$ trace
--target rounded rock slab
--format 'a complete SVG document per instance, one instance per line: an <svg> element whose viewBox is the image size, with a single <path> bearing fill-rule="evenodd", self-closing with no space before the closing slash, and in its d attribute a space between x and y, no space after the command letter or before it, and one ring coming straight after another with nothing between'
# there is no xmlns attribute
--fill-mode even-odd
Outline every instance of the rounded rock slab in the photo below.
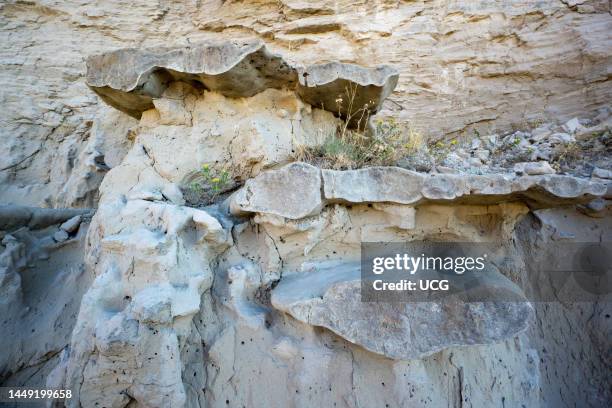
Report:
<svg viewBox="0 0 612 408"><path fill-rule="evenodd" d="M371 113L378 112L384 99L393 91L398 81L398 72L390 66L364 67L353 64L335 62L306 66L292 66L280 56L269 52L261 40L239 41L208 41L188 47L139 49L127 48L89 57L87 61L87 85L108 104L139 119L143 112L154 107L153 100L160 97L172 82L179 81L186 82L196 88L219 92L225 96L237 98L253 96L269 88L294 90L306 102L313 106L347 117L365 108ZM340 105L336 101L339 96L346 101ZM357 125L351 120L351 126Z"/></svg>
<svg viewBox="0 0 612 408"><path fill-rule="evenodd" d="M321 178L319 169L309 164L297 162L285 166L280 169L267 171L246 182L245 186L232 197L230 203L230 209L233 214L252 213L260 213L271 214L291 219L299 219L318 213L323 207L321 191Z"/></svg>

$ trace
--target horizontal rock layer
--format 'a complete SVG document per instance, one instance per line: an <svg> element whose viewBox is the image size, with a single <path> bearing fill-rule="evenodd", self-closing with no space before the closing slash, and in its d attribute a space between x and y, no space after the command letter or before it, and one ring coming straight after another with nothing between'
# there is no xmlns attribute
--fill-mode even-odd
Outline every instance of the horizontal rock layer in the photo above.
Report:
<svg viewBox="0 0 612 408"><path fill-rule="evenodd" d="M68 208L62 209L44 208L13 205L0 205L0 229L8 230L22 226L27 226L34 229L39 228L43 228L56 223L60 223L68 220L76 216L84 215L94 211L90 209L78 209Z"/></svg>
<svg viewBox="0 0 612 408"><path fill-rule="evenodd" d="M293 163L278 170L270 170L247 182L244 188L232 197L231 206L233 212L269 213L292 219L298 219L316 212L323 204L332 202L365 203L387 202L402 204L418 204L426 202L447 202L489 204L511 201L525 201L533 208L544 208L558 205L582 203L606 194L607 185L572 176L556 175L522 176L506 175L467 175L419 173L395 167L374 167L347 171L321 170L304 163ZM300 189L299 195L293 187L307 179L310 190ZM322 192L319 194L319 176L322 182Z"/></svg>
<svg viewBox="0 0 612 408"><path fill-rule="evenodd" d="M303 100L315 106L344 115L350 115L365 107L371 112L376 112L384 100L394 89L398 80L397 72L390 67L366 68L351 64L337 63L318 64L306 67L295 67L290 65L279 56L268 52L263 42L259 41L226 42L208 42L188 47L145 49L125 49L90 57L87 61L87 84L110 105L135 117L139 118L143 111L153 108L152 98L159 98L172 81L183 81L195 86L218 92L229 97L250 97L269 88L280 88L296 89ZM342 103L336 100L343 98Z"/></svg>

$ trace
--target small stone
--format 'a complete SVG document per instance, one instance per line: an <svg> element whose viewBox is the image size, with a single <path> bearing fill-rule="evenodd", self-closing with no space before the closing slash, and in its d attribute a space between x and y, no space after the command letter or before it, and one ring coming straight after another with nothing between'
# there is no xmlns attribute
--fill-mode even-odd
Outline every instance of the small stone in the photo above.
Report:
<svg viewBox="0 0 612 408"><path fill-rule="evenodd" d="M474 156L484 162L488 160L490 155L490 151L485 149L476 149L478 150L474 151Z"/></svg>
<svg viewBox="0 0 612 408"><path fill-rule="evenodd" d="M78 215L71 218L60 225L60 228L70 234L75 232L78 228L82 220L82 216Z"/></svg>
<svg viewBox="0 0 612 408"><path fill-rule="evenodd" d="M443 165L447 167L454 168L461 167L462 163L464 163L464 158L463 158L456 153L455 152L450 152L444 159L443 161Z"/></svg>
<svg viewBox="0 0 612 408"><path fill-rule="evenodd" d="M602 179L612 179L612 171L610 170L599 168L595 168L592 173L592 177L596 177Z"/></svg>
<svg viewBox="0 0 612 408"><path fill-rule="evenodd" d="M506 148L510 148L523 147L529 146L529 142L525 138L524 133L519 131L512 134L506 136L503 140L503 144Z"/></svg>
<svg viewBox="0 0 612 408"><path fill-rule="evenodd" d="M566 131L570 133L574 133L578 130L583 128L583 126L582 126L577 118L573 118L564 124L563 127Z"/></svg>
<svg viewBox="0 0 612 408"><path fill-rule="evenodd" d="M481 167L483 164L480 158L475 157L471 157L468 162L469 166L476 167Z"/></svg>
<svg viewBox="0 0 612 408"><path fill-rule="evenodd" d="M547 161L540 161L538 162L526 162L516 163L514 167L514 171L518 174L537 175L554 174L555 171L550 165Z"/></svg>
<svg viewBox="0 0 612 408"><path fill-rule="evenodd" d="M498 139L498 135L497 134L493 134L486 137L486 139L490 147L494 147L497 143Z"/></svg>
<svg viewBox="0 0 612 408"><path fill-rule="evenodd" d="M531 157L532 161L541 160L549 161L552 157L552 153L551 149L547 146L543 146L543 147L535 149Z"/></svg>
<svg viewBox="0 0 612 408"><path fill-rule="evenodd" d="M539 142L548 138L551 134L552 133L548 126L544 126L537 128L532 131L531 139L535 142Z"/></svg>
<svg viewBox="0 0 612 408"><path fill-rule="evenodd" d="M481 140L479 139L473 139L471 142L471 148L472 150L479 149L481 145Z"/></svg>
<svg viewBox="0 0 612 408"><path fill-rule="evenodd" d="M442 166L436 166L436 170L438 173L445 174L457 174L458 172L459 171L450 167Z"/></svg>
<svg viewBox="0 0 612 408"><path fill-rule="evenodd" d="M61 229L60 229L53 235L53 239L57 242L62 242L66 241L69 237L68 233L65 230Z"/></svg>
<svg viewBox="0 0 612 408"><path fill-rule="evenodd" d="M555 134L551 135L549 139L550 143L556 143L556 144L560 143L565 144L575 142L576 140L574 136L567 133L553 133Z"/></svg>
<svg viewBox="0 0 612 408"><path fill-rule="evenodd" d="M603 211L606 207L607 203L607 201L601 198L597 198L588 203L586 206L588 209L594 212L599 212Z"/></svg>

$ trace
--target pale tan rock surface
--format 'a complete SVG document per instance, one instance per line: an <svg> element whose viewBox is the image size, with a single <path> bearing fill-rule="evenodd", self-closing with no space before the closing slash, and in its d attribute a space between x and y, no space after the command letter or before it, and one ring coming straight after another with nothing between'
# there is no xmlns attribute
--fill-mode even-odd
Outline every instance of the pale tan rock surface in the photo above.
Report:
<svg viewBox="0 0 612 408"><path fill-rule="evenodd" d="M369 302L363 299L360 263L348 263L340 265L313 267L311 271L286 275L272 291L271 305L310 325L326 327L340 336L373 352L396 360L410 360L423 358L450 347L494 343L513 337L525 330L533 316L532 306L519 288L497 271L479 276L479 289L489 292L488 298L480 295L481 302L466 302L464 296L470 296L467 292L433 301L415 301L411 303Z"/></svg>
<svg viewBox="0 0 612 408"><path fill-rule="evenodd" d="M605 184L571 176L551 175L526 176L516 177L512 175L473 175L423 174L396 167L371 167L363 169L343 171L325 170L321 171L310 165L299 162L265 172L249 182L231 197L230 207L233 213L238 214L245 212L270 214L291 219L302 218L319 212L324 203L342 202L347 203L375 203L420 204L426 202L450 202L492 204L521 200L536 208L567 204L585 203L606 193L607 189ZM291 186L296 187L295 192L282 194L283 190L290 191Z"/></svg>
<svg viewBox="0 0 612 408"><path fill-rule="evenodd" d="M596 157L587 175L484 173L496 148L528 148L536 138L540 146L520 161L548 161L553 148L599 137L609 127L610 73L612 19L608 1L317 1L273 0L174 2L8 1L0 4L0 104L0 222L0 325L0 385L72 389L75 397L66 405L77 407L330 407L495 407L610 406L610 301L580 304L518 302L513 309L462 310L468 315L427 311L441 319L419 339L408 343L375 315L367 327L351 326L363 311L350 292L331 288L299 302L278 300L287 285L303 294L316 289L309 274L359 262L361 242L451 241L500 242L512 261L499 267L502 280L529 292L528 278L547 260L546 244L560 240L610 241L609 159ZM357 105L372 101L373 110L412 123L427 139L482 134L469 152L453 151L454 162L417 171L394 168L332 171L290 161L297 145L313 146L337 127L336 109L344 87L352 83L371 90ZM231 184L210 207L191 199L189 187L202 165L232 167ZM91 76L92 85L112 87L113 103L139 120L106 105L86 85L86 58L105 54ZM203 44L231 41L246 44L214 61L197 59ZM231 65L245 55L262 57L264 75L252 73L257 61L242 59L246 73ZM592 205L593 198L604 204L595 218L576 211L576 204ZM183 83L192 61L204 79ZM315 314L302 313L300 304L320 304ZM416 327L400 320L399 333ZM227 68L226 74L209 70L212 65ZM466 162L477 172L458 171ZM172 50L159 63L161 49ZM385 351L383 338L395 346ZM146 72L159 65L164 71Z"/></svg>
<svg viewBox="0 0 612 408"><path fill-rule="evenodd" d="M295 90L303 100L313 106L345 116L366 109L373 114L379 110L384 100L394 89L398 80L398 73L389 66L368 68L350 64L332 63L293 67L286 63L281 56L271 54L262 41L209 41L192 46L179 48L125 49L90 57L87 61L87 83L106 103L139 119L144 111L154 107L153 98L160 98L171 82L185 82L196 88L203 88L232 98L251 97L269 88ZM345 98L352 97L341 105L336 98L346 93Z"/></svg>
<svg viewBox="0 0 612 408"><path fill-rule="evenodd" d="M607 104L612 96L609 78L612 20L608 1L564 2L558 0L507 2L503 1L447 2L318 1L314 2L264 0L241 2L210 1L160 5L139 1L130 3L129 10L114 1L91 3L44 1L38 3L6 2L1 5L3 50L0 77L2 88L2 155L0 196L4 202L31 205L72 205L76 198L60 196L61 187L81 189L83 172L73 169L73 159L87 146L88 123L95 120L101 102L85 88L85 57L126 47L154 47L185 46L209 39L264 39L272 51L303 65L336 61L372 66L382 63L392 65L401 72L397 90L384 106L384 112L412 122L427 134L435 137L476 128L482 133L522 128L526 122L555 121L562 123L577 116L584 116ZM122 118L123 124L106 134L104 139L124 141L126 129L135 124L128 118ZM99 151L108 167L113 160L105 148ZM79 157L76 166L87 159Z"/></svg>

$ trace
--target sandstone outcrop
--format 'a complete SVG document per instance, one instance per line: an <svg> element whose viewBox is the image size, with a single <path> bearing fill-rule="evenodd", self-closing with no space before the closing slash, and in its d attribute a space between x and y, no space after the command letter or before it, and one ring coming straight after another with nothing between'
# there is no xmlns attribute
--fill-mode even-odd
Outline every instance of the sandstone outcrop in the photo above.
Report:
<svg viewBox="0 0 612 408"><path fill-rule="evenodd" d="M0 198L6 203L45 207L94 206L96 190L106 170L98 165L103 161L110 168L122 158L131 140L125 136L137 123L125 114L111 113L86 87L86 57L128 47L141 49L187 47L206 41L263 39L271 53L283 55L290 66L308 66L337 61L371 67L380 63L392 66L400 72L398 87L384 105L381 114L409 120L429 138L473 133L473 128L483 135L524 129L543 122L565 122L576 117L596 116L598 109L606 107L611 96L607 72L610 64L610 9L607 1L565 2L554 0L512 3L498 2L412 3L320 1L312 2L267 0L255 2L209 2L160 6L144 1L132 2L129 14L120 2L110 1L95 5L70 1L37 4L8 1L0 5L5 50L0 77L4 92L0 97L3 107L1 156L7 159L0 166Z"/></svg>
<svg viewBox="0 0 612 408"><path fill-rule="evenodd" d="M132 399L151 406L185 405L186 395L182 380L181 343L192 332L191 319L199 310L202 293L210 288L213 279L211 250L229 245L228 236L216 219L203 211L166 204L136 199L123 203L109 203L97 214L90 237L97 236L101 245L88 255L96 260L96 279L83 299L71 346L70 357L66 364L66 383L81 396L74 405L124 405ZM115 212L111 218L104 218L104 208Z"/></svg>
<svg viewBox="0 0 612 408"><path fill-rule="evenodd" d="M321 184L320 169L305 163L294 163L277 170L266 172L255 178L247 181L246 185L233 198L231 204L233 212L256 212L270 214L291 219L300 219L316 213L322 209L323 203L321 195Z"/></svg>
<svg viewBox="0 0 612 408"><path fill-rule="evenodd" d="M324 170L320 171L309 165L297 163L278 170L271 170L248 182L231 200L231 208L235 213L246 212L265 213L295 219L311 215L322 208L322 203L389 203L417 205L427 202L446 202L492 204L514 201L525 201L535 208L544 208L557 205L584 203L604 195L607 190L607 185L571 176L553 175L534 176L490 175L423 174L395 167L373 167L364 169L344 171ZM289 186L300 186L295 194L283 194L282 190L290 190Z"/></svg>
<svg viewBox="0 0 612 408"><path fill-rule="evenodd" d="M445 297L437 301L416 300L411 303L369 302L362 299L360 263L319 268L309 271L285 276L272 292L271 301L273 306L308 324L326 327L351 342L360 345L366 349L393 359L402 360L419 359L450 347L494 343L513 337L525 330L533 314L532 307L520 289L500 274L491 271L479 278L484 280L478 284L478 290L489 292L488 298L479 295L479 302L469 301L469 292Z"/></svg>
<svg viewBox="0 0 612 408"><path fill-rule="evenodd" d="M268 52L263 41L225 42L206 43L184 48L163 48L147 50L125 49L88 58L87 84L109 104L137 118L145 111L153 107L153 98L159 98L171 82L179 81L233 98L253 96L269 88L295 90L302 99L311 105L346 116L365 108L374 114L381 108L383 100L392 92L398 82L398 74L391 67L383 66L373 69L342 63L331 63L300 67L291 66L279 56ZM336 98L353 98L340 106ZM347 89L354 91L349 96Z"/></svg>
<svg viewBox="0 0 612 408"><path fill-rule="evenodd" d="M80 209L39 209L7 206L2 211L2 238L0 248L0 330L3 334L0 338L0 376L5 384L15 386L28 382L44 385L46 377L60 362L66 354L65 349L70 340L81 302L81 298L91 283L91 277L87 272L84 257L86 236L91 215ZM62 221L76 213L80 222L74 221L69 232L61 228ZM66 235L60 242L53 238L60 232Z"/></svg>
<svg viewBox="0 0 612 408"><path fill-rule="evenodd" d="M611 241L610 174L610 5L602 1L479 2L207 1L187 4L132 2L129 10L112 0L102 3L8 1L0 6L2 104L0 170L0 333L0 385L73 390L67 406L160 407L295 407L610 406L610 294L592 303L532 302L532 278L551 259L554 242ZM509 256L480 278L481 287L491 292L487 303L460 297L406 303L360 302L359 265L362 242L494 242ZM423 146L394 166L335 171L295 160L298 148L319 146L344 126L364 126L372 113L410 123L404 130L421 134Z"/></svg>
<svg viewBox="0 0 612 408"><path fill-rule="evenodd" d="M31 207L12 205L0 205L0 228L4 230L15 229L13 228L26 226L30 228L37 229L47 227L54 224L66 222L76 217L93 212L92 210L84 209L58 209ZM71 224L73 225L67 227L68 232L72 232L80 222L80 217L78 223L75 219Z"/></svg>

